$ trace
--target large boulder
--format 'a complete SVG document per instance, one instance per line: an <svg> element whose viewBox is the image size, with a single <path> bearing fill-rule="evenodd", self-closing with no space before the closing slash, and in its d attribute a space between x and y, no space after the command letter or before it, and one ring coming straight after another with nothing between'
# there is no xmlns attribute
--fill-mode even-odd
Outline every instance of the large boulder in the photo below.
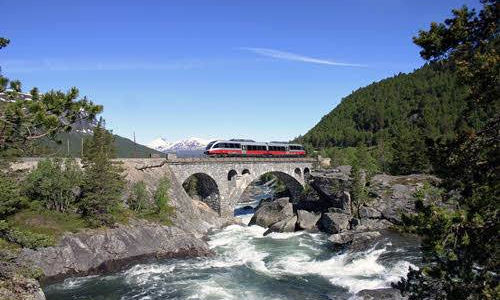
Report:
<svg viewBox="0 0 500 300"><path fill-rule="evenodd" d="M355 226L354 225L351 221L352 229L354 229L357 231L367 231L378 230L387 229L395 225L391 222L387 220L383 219L358 219Z"/></svg>
<svg viewBox="0 0 500 300"><path fill-rule="evenodd" d="M273 224L283 220L286 220L293 216L294 216L293 209L293 204L289 202L289 198L281 198L275 200L271 202L262 202L257 209L254 214L249 223L250 226L255 224L264 227L269 227Z"/></svg>
<svg viewBox="0 0 500 300"><path fill-rule="evenodd" d="M381 218L382 216L381 212L371 207L363 206L359 208L359 214L360 218Z"/></svg>
<svg viewBox="0 0 500 300"><path fill-rule="evenodd" d="M381 289L376 289L370 290L368 289L362 290L356 294L357 298L357 299L364 300L403 300L408 298L402 296L399 290L392 288L383 288Z"/></svg>
<svg viewBox="0 0 500 300"><path fill-rule="evenodd" d="M84 232L66 234L56 246L33 250L24 248L19 255L19 261L31 263L42 270L46 281L59 280L71 276L82 276L106 272L115 271L136 261L140 261L149 258L179 258L214 255L207 243L176 227L159 225L140 220L131 220L128 225L120 225L116 228L88 230Z"/></svg>
<svg viewBox="0 0 500 300"><path fill-rule="evenodd" d="M369 191L372 198L368 205L380 213L381 217L389 221L394 224L402 224L401 217L403 213L408 214L416 213L414 193L426 183L437 184L440 180L432 175L418 174L414 174L402 176L392 176L384 174L377 174L370 181ZM373 211L364 211L368 213L367 218L372 218L377 214Z"/></svg>
<svg viewBox="0 0 500 300"><path fill-rule="evenodd" d="M331 212L325 213L321 216L319 223L320 230L321 230L327 233L334 234L344 231L349 229L350 225L351 216L349 214L336 212Z"/></svg>
<svg viewBox="0 0 500 300"><path fill-rule="evenodd" d="M363 249L372 244L375 240L381 236L381 233L377 231L359 232L348 231L335 234L331 235L328 240L330 241L335 248L344 247L348 246L352 250L359 250Z"/></svg>
<svg viewBox="0 0 500 300"><path fill-rule="evenodd" d="M294 232L296 227L297 220L297 216L293 216L289 218L288 219L277 222L271 225L268 230L264 233L264 236L267 235L272 232Z"/></svg>
<svg viewBox="0 0 500 300"><path fill-rule="evenodd" d="M297 224L300 229L309 230L313 230L317 228L317 223L321 217L321 214L307 211L305 210L299 210L298 209L297 214L298 219Z"/></svg>

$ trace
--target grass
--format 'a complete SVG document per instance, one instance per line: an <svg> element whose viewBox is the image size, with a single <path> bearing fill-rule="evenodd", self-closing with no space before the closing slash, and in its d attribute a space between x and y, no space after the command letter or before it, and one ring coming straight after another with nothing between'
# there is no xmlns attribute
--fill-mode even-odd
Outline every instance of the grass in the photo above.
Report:
<svg viewBox="0 0 500 300"><path fill-rule="evenodd" d="M55 211L45 210L36 210L26 209L17 213L9 218L8 221L11 228L15 228L20 231L46 235L50 237L56 242L65 232L76 232L84 228L88 228L88 223L77 214L71 213L63 213Z"/></svg>
<svg viewBox="0 0 500 300"><path fill-rule="evenodd" d="M16 252L20 251L21 248L18 244L10 242L2 238L0 238L0 250L7 250L11 251Z"/></svg>

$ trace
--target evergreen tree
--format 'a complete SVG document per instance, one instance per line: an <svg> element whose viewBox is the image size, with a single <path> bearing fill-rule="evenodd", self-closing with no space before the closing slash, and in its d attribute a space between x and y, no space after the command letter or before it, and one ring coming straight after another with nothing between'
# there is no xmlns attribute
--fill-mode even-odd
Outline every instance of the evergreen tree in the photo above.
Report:
<svg viewBox="0 0 500 300"><path fill-rule="evenodd" d="M359 208L364 204L365 204L368 199L368 194L365 186L366 184L366 173L360 169L358 163L354 163L351 170L352 183L351 192L351 199L353 207L351 208L352 212L355 216L359 217Z"/></svg>
<svg viewBox="0 0 500 300"><path fill-rule="evenodd" d="M429 165L429 159L427 155L427 151L424 139L419 130L413 127L401 126L395 126L394 131L396 132L394 140L392 144L393 151L392 152L393 157L392 164L392 174L404 174L419 173L428 171Z"/></svg>
<svg viewBox="0 0 500 300"><path fill-rule="evenodd" d="M79 207L84 217L88 219L90 223L97 226L104 225L112 225L115 221L112 212L118 207L124 184L124 179L121 174L123 170L117 162L112 161L115 151L113 141L113 135L102 126L102 118L93 130L93 136L85 141L82 162L84 170L84 174L82 190L82 197L79 204Z"/></svg>
<svg viewBox="0 0 500 300"><path fill-rule="evenodd" d="M434 205L426 206L419 202L419 215L406 219L406 226L423 236L422 247L424 258L424 266L419 270L410 270L407 279L402 280L398 286L404 293L410 294L410 299L500 299L499 276L500 272L499 221L500 186L498 178L500 161L500 118L498 109L500 96L500 37L498 27L498 3L492 0L483 2L483 9L478 13L465 7L453 11L453 17L441 23L432 23L429 31L420 31L418 36L414 38L415 43L422 47L421 54L423 58L450 65L458 70L460 82L470 90L467 100L467 107L457 125L458 137L451 142L435 144L438 154L440 171L445 180L443 185L448 192L442 199L450 205L455 204L456 210Z"/></svg>

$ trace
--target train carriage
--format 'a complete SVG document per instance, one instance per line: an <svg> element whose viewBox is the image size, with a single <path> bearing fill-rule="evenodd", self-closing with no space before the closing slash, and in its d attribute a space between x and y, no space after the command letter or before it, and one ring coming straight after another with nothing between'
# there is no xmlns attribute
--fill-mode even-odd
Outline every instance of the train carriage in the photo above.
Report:
<svg viewBox="0 0 500 300"><path fill-rule="evenodd" d="M302 145L298 144L292 144L284 142L255 142L254 140L234 139L229 140L219 140L213 141L208 144L204 153L209 156L215 156L219 157L230 156L261 157L298 157L305 156L306 153Z"/></svg>

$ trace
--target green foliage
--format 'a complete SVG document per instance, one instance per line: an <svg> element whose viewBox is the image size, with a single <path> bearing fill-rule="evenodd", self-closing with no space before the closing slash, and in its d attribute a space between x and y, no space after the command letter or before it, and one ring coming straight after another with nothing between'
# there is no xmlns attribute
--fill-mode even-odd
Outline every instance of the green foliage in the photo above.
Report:
<svg viewBox="0 0 500 300"><path fill-rule="evenodd" d="M82 161L84 172L82 190L82 197L79 203L79 208L83 215L95 226L108 225L112 225L115 221L111 213L113 209L117 207L124 187L124 180L122 174L122 168L117 162L111 161L114 156L113 135L102 126L102 121L94 128L93 136L85 141L84 146L84 155Z"/></svg>
<svg viewBox="0 0 500 300"><path fill-rule="evenodd" d="M130 209L136 212L138 212L142 211L146 209L149 197L150 197L145 185L144 181L137 181L132 187L132 192L130 196L127 201Z"/></svg>
<svg viewBox="0 0 500 300"><path fill-rule="evenodd" d="M43 247L53 246L55 244L55 240L51 236L44 234L37 233L29 231L23 231L16 228L10 227L4 231L0 232L4 239L17 244L25 248L35 249Z"/></svg>
<svg viewBox="0 0 500 300"><path fill-rule="evenodd" d="M41 95L35 90L32 91L31 100L21 96L21 84L17 81L11 81L10 83L12 90L7 92L3 97L10 101L0 101L0 122L1 126L0 137L0 156L4 157L24 154L33 142L46 137L53 138L60 132L71 130L71 124L84 119L92 119L102 110L102 106L96 106L86 98L78 99L79 93L77 89L73 88L66 93L59 91L50 91Z"/></svg>
<svg viewBox="0 0 500 300"><path fill-rule="evenodd" d="M363 145L376 150L371 152L372 157L377 161L378 169L398 174L408 172L408 160L396 160L393 164L392 159L397 158L403 149L398 149L397 143L402 140L416 146L412 153L423 158L422 163L416 165L411 168L413 172L423 172L429 169L428 161L430 154L425 151L425 141L439 139L448 140L453 139L456 134L455 125L460 116L465 104L467 89L458 85L457 76L450 67L437 64L430 64L408 74L399 74L395 76L359 89L343 99L339 105L326 115L304 136L297 138L298 141L318 149L359 147ZM336 151L342 156L348 156L354 150L346 150L347 153ZM353 159L341 158L342 164ZM398 162L403 163L402 170L398 169ZM417 160L416 157L409 160Z"/></svg>
<svg viewBox="0 0 500 300"><path fill-rule="evenodd" d="M0 219L3 219L8 216L14 213L27 205L27 200L21 195L16 182L12 179L6 174L0 170Z"/></svg>
<svg viewBox="0 0 500 300"><path fill-rule="evenodd" d="M36 169L29 174L23 184L23 193L33 201L38 201L47 209L61 212L74 211L79 194L79 187L82 183L83 173L75 160L69 159L64 160L56 159L47 159L39 162Z"/></svg>
<svg viewBox="0 0 500 300"><path fill-rule="evenodd" d="M32 156L42 156L46 153L53 155L76 157L81 157L82 149L82 140L88 137L88 134L75 131L63 132L56 135L54 139L42 139L33 145ZM147 158L153 155L160 157L165 157L165 154L142 145L137 144L129 139L122 137L118 135L114 135L114 146L116 150L116 156L122 158ZM68 143L69 145L69 153L68 150Z"/></svg>
<svg viewBox="0 0 500 300"><path fill-rule="evenodd" d="M448 206L428 205L421 201L417 202L419 212L417 216L409 217L405 221L407 227L423 236L422 247L424 258L423 269L410 271L407 278L398 283L398 287L412 299L432 298L437 299L500 299L499 274L500 264L499 231L499 213L500 185L498 180L500 119L499 112L500 37L498 33L498 3L492 1L483 1L483 9L478 13L465 7L453 11L453 17L440 24L432 23L429 31L420 31L418 36L414 38L415 43L422 47L422 57L455 67L459 72L459 81L470 90L462 117L456 124L458 135L452 142L441 142L434 144L432 149L436 154L433 164L445 180L443 185L447 193L441 197ZM447 208L456 202L456 209Z"/></svg>
<svg viewBox="0 0 500 300"><path fill-rule="evenodd" d="M320 155L331 158L331 166L352 165L350 166L356 165L360 168L364 170L371 175L381 170L382 170L382 163L376 159L376 153L377 149L373 147L370 149L363 145L359 147L349 147L343 148L337 147L325 148L320 151Z"/></svg>
<svg viewBox="0 0 500 300"><path fill-rule="evenodd" d="M288 189L285 183L275 175L272 173L266 173L262 175L261 175L259 179L260 183L264 184L268 182L273 181L273 183L271 186L272 189L274 194L282 193L288 190Z"/></svg>
<svg viewBox="0 0 500 300"><path fill-rule="evenodd" d="M366 188L366 174L359 167L358 163L353 163L351 171L352 182L351 193L351 197L353 208L353 214L359 217L359 208L368 201L368 192Z"/></svg>
<svg viewBox="0 0 500 300"><path fill-rule="evenodd" d="M10 40L2 37L0 37L0 49L1 49L7 46L10 42Z"/></svg>
<svg viewBox="0 0 500 300"><path fill-rule="evenodd" d="M163 223L167 225L171 224L170 218L174 211L173 207L169 205L169 201L170 202L168 193L170 188L170 181L167 176L163 176L160 180L157 186L153 196L155 204L154 209L144 215L146 218Z"/></svg>
<svg viewBox="0 0 500 300"><path fill-rule="evenodd" d="M425 138L417 128L413 127L407 127L401 126L397 132L394 140L392 144L392 150L393 159L390 164L392 173L405 175L413 173L417 173L429 171L430 165L426 146L424 140Z"/></svg>
<svg viewBox="0 0 500 300"><path fill-rule="evenodd" d="M187 194L192 198L193 198L197 195L201 195L200 186L198 179L196 176L191 176L183 183L183 187Z"/></svg>

